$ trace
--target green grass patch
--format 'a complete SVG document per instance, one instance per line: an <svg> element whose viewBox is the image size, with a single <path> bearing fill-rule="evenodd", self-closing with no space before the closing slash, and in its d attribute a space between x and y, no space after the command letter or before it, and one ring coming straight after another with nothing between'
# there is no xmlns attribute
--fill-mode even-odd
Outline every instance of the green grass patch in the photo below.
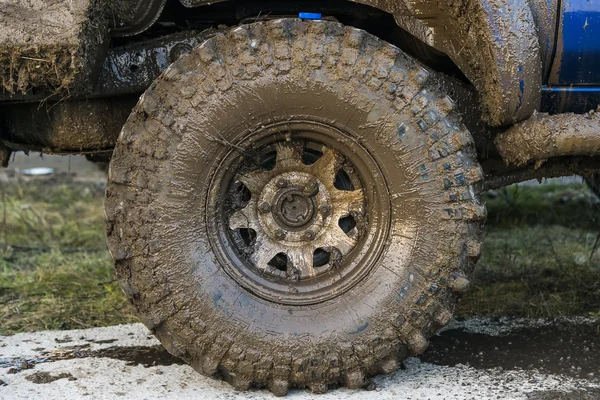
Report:
<svg viewBox="0 0 600 400"><path fill-rule="evenodd" d="M2 200L0 215L2 225L0 232L0 334L15 332L51 329L69 329L108 325L135 321L133 314L114 277L113 265L105 245L103 214L103 186L94 183L60 184L37 182L22 184L4 184L0 193Z"/></svg>
<svg viewBox="0 0 600 400"><path fill-rule="evenodd" d="M103 210L104 186L93 183L36 182L4 184L1 188L0 236L0 334L49 329L68 329L110 325L136 321L131 307L120 290L114 275L112 262L105 245ZM600 250L595 248L600 232L600 203L582 183L567 186L549 185L531 187L513 186L487 195L488 219L482 257L474 273L472 290L462 300L457 310L458 316L496 316L551 317L566 315L600 315Z"/></svg>
<svg viewBox="0 0 600 400"><path fill-rule="evenodd" d="M600 203L583 183L570 185L514 186L487 195L488 218L482 256L475 270L473 278L473 290L463 298L457 310L457 316L491 316L554 317L568 315L598 315L600 311L600 252L598 241L600 233Z"/></svg>

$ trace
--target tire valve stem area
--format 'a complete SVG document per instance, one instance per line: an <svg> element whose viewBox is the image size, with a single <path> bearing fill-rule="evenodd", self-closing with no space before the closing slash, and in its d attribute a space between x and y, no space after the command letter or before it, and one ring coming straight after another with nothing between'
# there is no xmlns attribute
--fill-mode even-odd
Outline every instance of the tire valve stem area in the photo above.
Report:
<svg viewBox="0 0 600 400"><path fill-rule="evenodd" d="M321 151L310 153L315 160L310 164L303 161L303 152L290 142L275 145L275 166L270 170L259 168L249 172L240 172L236 177L236 181L244 185L250 193L250 199L245 206L230 215L228 223L232 233L254 238L246 243L252 249L249 258L251 264L262 272L281 277L284 270L286 279L293 281L312 278L332 268L343 266L343 259L349 255L361 238L353 222L355 216L361 219L365 212L365 198L364 191L338 175L353 166L344 163L344 158L329 147L321 146ZM239 249L243 255L245 249ZM244 235L244 231L252 233Z"/></svg>

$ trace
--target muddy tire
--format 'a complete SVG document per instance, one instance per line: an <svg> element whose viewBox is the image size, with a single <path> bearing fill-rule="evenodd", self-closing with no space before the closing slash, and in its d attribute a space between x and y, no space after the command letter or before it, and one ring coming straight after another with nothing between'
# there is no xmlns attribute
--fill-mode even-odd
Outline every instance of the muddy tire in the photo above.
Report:
<svg viewBox="0 0 600 400"><path fill-rule="evenodd" d="M589 187L592 191L597 196L600 198L600 174L596 174L585 178L585 180Z"/></svg>
<svg viewBox="0 0 600 400"><path fill-rule="evenodd" d="M265 387L282 396L292 387L307 387L321 393L331 386L362 387L370 375L394 372L405 357L425 351L428 337L450 321L457 297L468 285L467 277L480 253L481 226L486 212L479 199L482 177L469 133L452 110L454 103L428 80L428 71L396 48L364 32L332 22L284 19L242 26L212 38L172 65L143 95L123 129L111 162L106 202L108 243L122 287L143 321L171 353L185 360L200 373L224 378L236 388Z"/></svg>

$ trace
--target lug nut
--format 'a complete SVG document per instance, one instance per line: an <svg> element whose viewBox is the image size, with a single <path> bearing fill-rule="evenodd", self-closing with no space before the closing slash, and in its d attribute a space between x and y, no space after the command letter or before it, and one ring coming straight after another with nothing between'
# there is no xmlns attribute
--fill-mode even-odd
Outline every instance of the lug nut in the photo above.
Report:
<svg viewBox="0 0 600 400"><path fill-rule="evenodd" d="M305 232L304 237L309 240L310 240L314 239L315 235L315 233L313 231L309 230Z"/></svg>
<svg viewBox="0 0 600 400"><path fill-rule="evenodd" d="M327 204L322 204L319 208L320 213L325 217L329 215L331 212L331 207Z"/></svg>
<svg viewBox="0 0 600 400"><path fill-rule="evenodd" d="M310 197L311 197L317 194L319 190L319 184L317 180L315 179L311 179L306 185L304 189L304 194Z"/></svg>
<svg viewBox="0 0 600 400"><path fill-rule="evenodd" d="M277 181L277 186L281 188L283 188L287 186L288 185L288 181L287 180L282 178Z"/></svg>
<svg viewBox="0 0 600 400"><path fill-rule="evenodd" d="M260 204L259 209L262 213L267 213L271 211L271 205L267 202L265 201Z"/></svg>
<svg viewBox="0 0 600 400"><path fill-rule="evenodd" d="M279 229L275 232L275 235L277 239L281 239L285 238L286 234L285 230Z"/></svg>

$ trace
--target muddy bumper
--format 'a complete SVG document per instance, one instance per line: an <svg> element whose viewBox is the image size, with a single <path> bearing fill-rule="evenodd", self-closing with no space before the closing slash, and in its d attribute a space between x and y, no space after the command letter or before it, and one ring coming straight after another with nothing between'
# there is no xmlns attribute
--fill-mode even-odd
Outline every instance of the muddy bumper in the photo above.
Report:
<svg viewBox="0 0 600 400"><path fill-rule="evenodd" d="M496 137L495 142L497 148L506 164L522 166L534 161L537 167L547 160L555 157L572 156L597 156L600 152L600 109L584 114L559 114L555 115L541 114L536 114L527 120L515 125Z"/></svg>

